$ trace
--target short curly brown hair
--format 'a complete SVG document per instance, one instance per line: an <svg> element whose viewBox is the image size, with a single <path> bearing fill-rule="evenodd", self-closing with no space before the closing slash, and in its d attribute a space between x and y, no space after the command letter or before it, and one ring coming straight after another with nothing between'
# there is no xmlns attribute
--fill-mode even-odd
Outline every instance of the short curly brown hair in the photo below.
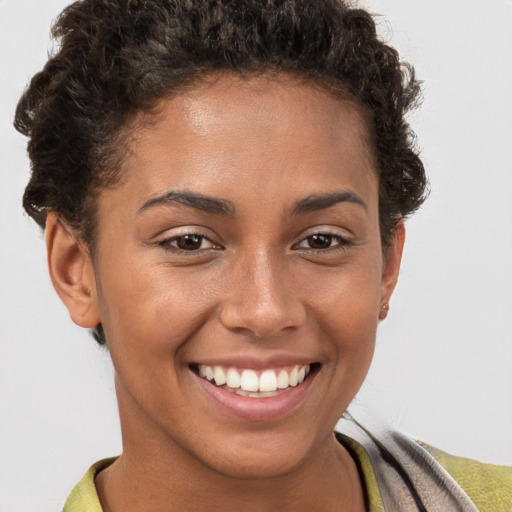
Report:
<svg viewBox="0 0 512 512"><path fill-rule="evenodd" d="M407 111L417 103L420 88L412 67L400 61L397 52L378 38L374 21L369 13L340 0L80 0L66 8L53 25L52 34L58 43L57 50L42 70L34 76L16 108L15 127L29 137L28 150L32 165L32 174L24 195L24 209L43 227L48 211L55 211L91 245L94 234L94 190L115 184L121 169L126 146L123 142L123 129L132 115L143 110L150 111L157 100L209 75L229 72L244 77L266 74L291 74L332 91L345 91L361 109L369 125L380 184L379 208L381 235L384 249L398 220L415 211L425 199L427 184L424 169L415 146L414 135L404 117Z"/></svg>

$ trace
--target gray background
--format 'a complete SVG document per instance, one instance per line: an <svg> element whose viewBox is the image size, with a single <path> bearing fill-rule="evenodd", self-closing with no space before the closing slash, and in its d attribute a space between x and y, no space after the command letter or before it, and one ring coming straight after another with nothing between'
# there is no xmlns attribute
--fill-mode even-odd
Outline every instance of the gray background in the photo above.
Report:
<svg viewBox="0 0 512 512"><path fill-rule="evenodd" d="M422 110L411 117L432 183L432 195L423 210L408 223L408 237L400 283L391 304L390 316L380 327L376 356L369 376L352 409L356 416L372 424L376 415L417 437L453 453L496 463L512 464L512 36L512 4L511 0L459 1L364 0L363 4L386 17L378 19L381 33L401 49L403 57L414 62L419 77L425 81L425 100ZM14 106L29 77L45 63L50 21L67 2L60 0L0 0L0 453L0 512L34 512L60 509L71 488L94 460L119 453L121 446L109 356L97 348L88 334L72 324L52 289L47 276L43 236L21 211L20 200L28 174L24 139L11 128Z"/></svg>

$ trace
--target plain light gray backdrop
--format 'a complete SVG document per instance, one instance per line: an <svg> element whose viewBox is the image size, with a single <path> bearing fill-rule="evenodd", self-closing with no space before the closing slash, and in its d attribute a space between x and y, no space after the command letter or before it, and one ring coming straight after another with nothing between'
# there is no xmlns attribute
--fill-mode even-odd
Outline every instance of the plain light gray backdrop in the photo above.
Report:
<svg viewBox="0 0 512 512"><path fill-rule="evenodd" d="M404 59L412 61L424 83L424 106L411 117L431 181L432 195L423 209L408 224L408 237L401 275L388 318L380 327L375 359L367 381L351 409L355 416L371 423L376 415L414 436L453 453L497 463L512 465L512 0L427 0L365 0L361 3L385 18L379 18L380 33L400 49ZM73 325L51 286L46 271L44 240L38 228L22 212L20 201L29 171L24 139L11 128L16 101L33 73L39 70L46 60L50 20L67 4L66 0L0 0L0 451L0 512L35 512L60 509L71 488L94 460L119 453L121 446L109 355L98 349L88 333Z"/></svg>

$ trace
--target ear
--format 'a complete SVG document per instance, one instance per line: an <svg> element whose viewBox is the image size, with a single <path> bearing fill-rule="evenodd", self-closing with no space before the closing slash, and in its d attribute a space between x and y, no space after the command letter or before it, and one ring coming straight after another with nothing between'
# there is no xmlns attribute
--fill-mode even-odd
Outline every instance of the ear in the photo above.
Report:
<svg viewBox="0 0 512 512"><path fill-rule="evenodd" d="M404 222L400 220L393 232L389 247L385 255L383 269L381 284L381 311L380 318L382 319L386 317L389 301L397 283L403 251L405 239L405 229Z"/></svg>
<svg viewBox="0 0 512 512"><path fill-rule="evenodd" d="M81 327L92 328L96 327L100 321L97 299L97 291L94 270L88 248L55 213L49 213L46 222L46 242L49 271L52 283L57 293L67 309L73 322Z"/></svg>

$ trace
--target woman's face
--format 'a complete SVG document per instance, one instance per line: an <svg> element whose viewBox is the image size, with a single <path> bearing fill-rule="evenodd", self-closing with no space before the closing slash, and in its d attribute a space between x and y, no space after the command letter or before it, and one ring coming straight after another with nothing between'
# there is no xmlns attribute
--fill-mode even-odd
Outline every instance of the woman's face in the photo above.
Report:
<svg viewBox="0 0 512 512"><path fill-rule="evenodd" d="M353 105L307 85L261 78L245 81L226 77L161 102L158 117L137 131L120 185L100 193L98 209L98 244L94 262L97 294L97 318L103 325L116 372L116 383L126 453L178 453L218 472L239 477L266 477L288 472L332 443L332 429L362 384L372 358L379 312L392 291L398 270L400 247L383 261L378 218L378 186L364 124Z"/></svg>

